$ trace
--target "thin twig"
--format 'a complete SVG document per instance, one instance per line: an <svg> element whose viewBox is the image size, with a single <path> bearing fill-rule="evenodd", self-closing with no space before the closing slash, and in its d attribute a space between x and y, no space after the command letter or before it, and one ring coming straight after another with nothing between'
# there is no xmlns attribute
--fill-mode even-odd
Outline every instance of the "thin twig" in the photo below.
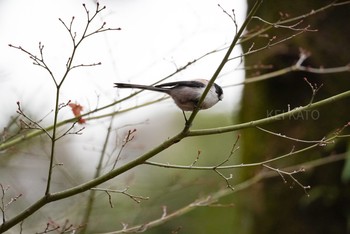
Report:
<svg viewBox="0 0 350 234"><path fill-rule="evenodd" d="M310 196L307 191L308 190L312 187L310 186L306 186L299 182L293 175L301 172L305 172L305 169L303 168L298 169L300 170L294 170L291 172L290 172L276 168L269 166L265 164L262 165L262 166L278 173L282 179L284 183L287 183L287 181L284 176L285 175L289 176L293 181L294 182L300 186L304 191L307 196Z"/></svg>
<svg viewBox="0 0 350 234"><path fill-rule="evenodd" d="M273 135L276 136L286 139L292 140L293 141L305 143L309 143L313 144L315 143L319 143L319 144L324 146L326 144L330 142L325 141L326 138L324 137L320 140L304 140L287 136L283 134L270 131L261 127L257 126L256 127L256 128L262 131Z"/></svg>
<svg viewBox="0 0 350 234"><path fill-rule="evenodd" d="M306 77L304 79L311 89L312 91L312 96L310 100L309 105L311 105L312 104L315 97L317 93L323 85L322 83L318 88L317 84L314 84L314 85L309 82Z"/></svg>
<svg viewBox="0 0 350 234"><path fill-rule="evenodd" d="M236 19L236 16L234 12L234 9L232 9L232 15L227 12L220 4L218 4L218 8L219 6L223 12L231 19L235 26L235 32L237 35L238 31L238 27Z"/></svg>
<svg viewBox="0 0 350 234"><path fill-rule="evenodd" d="M221 173L221 172L216 169L218 168L215 168L213 169L215 173L216 173L222 178L225 180L227 187L228 188L232 190L234 190L234 187L230 184L229 179L230 181L233 177L233 174L230 173L229 177L227 177Z"/></svg>
<svg viewBox="0 0 350 234"><path fill-rule="evenodd" d="M67 135L80 135L82 134L84 129L86 128L84 127L82 127L75 131L71 131L73 128L74 130L75 125L79 122L77 121L73 123L64 133L59 136L56 137L56 140L58 140L62 138Z"/></svg>
<svg viewBox="0 0 350 234"><path fill-rule="evenodd" d="M122 190L105 189L101 188L91 188L91 190L98 191L102 191L110 193L119 193L125 195L130 198L137 203L141 203L142 200L148 200L149 198L150 197L146 197L138 195L134 195L127 192L129 188L126 188Z"/></svg>
<svg viewBox="0 0 350 234"><path fill-rule="evenodd" d="M224 176L218 169L219 168L224 164L229 161L229 160L233 155L239 148L240 147L236 147L238 143L240 136L241 135L237 135L236 141L234 143L231 149L230 153L226 159L217 165L213 167L214 172L215 172L221 177L224 179L227 185L227 187L231 189L232 190L234 190L234 188L229 182L233 177L233 175L231 173L229 177Z"/></svg>
<svg viewBox="0 0 350 234"><path fill-rule="evenodd" d="M1 193L1 203L0 208L2 215L2 223L5 223L6 222L5 209L5 194L8 189L8 186L7 188L3 188L5 187L1 184L0 183Z"/></svg>
<svg viewBox="0 0 350 234"><path fill-rule="evenodd" d="M278 22L274 23L268 22L268 21L261 18L262 17L255 16L252 18L257 19L262 22L275 28L282 28L289 29L295 31L304 31L307 27L307 31L312 32L316 32L319 30L315 29L309 29L310 25L307 26L302 28L295 28L302 23L303 23L303 20L298 21L295 23L291 25L285 25Z"/></svg>
<svg viewBox="0 0 350 234"><path fill-rule="evenodd" d="M115 161L111 170L114 170L116 165L120 158L122 152L128 143L134 139L135 135L133 135L136 131L136 129L132 129L134 130L128 130L128 132L119 151Z"/></svg>
<svg viewBox="0 0 350 234"><path fill-rule="evenodd" d="M0 209L2 216L2 223L5 223L6 221L6 217L5 213L7 209L10 205L18 200L22 195L22 194L17 195L11 198L10 199L8 202L5 202L5 197L6 193L10 188L10 186L8 186L4 187L0 182L0 191L1 195L0 200Z"/></svg>
<svg viewBox="0 0 350 234"><path fill-rule="evenodd" d="M25 125L27 128L32 129L38 129L45 133L51 140L52 138L52 137L50 133L43 127L37 122L33 120L28 116L25 114L21 107L20 102L17 102L17 113L22 116L29 121L29 124L23 121L20 122ZM32 123L34 126L34 128L32 127L31 126Z"/></svg>
<svg viewBox="0 0 350 234"><path fill-rule="evenodd" d="M40 58L27 50L20 46L15 46L11 44L8 45L11 47L17 49L23 52L28 55L31 60L33 60L33 64L43 68L47 71L52 79L56 86L58 85L57 81L53 73L49 67L44 60L43 53L44 45L41 44L41 42L39 42L39 48Z"/></svg>
<svg viewBox="0 0 350 234"><path fill-rule="evenodd" d="M98 63L85 64L81 64L72 66L70 69L70 70L81 67L90 67L97 66L103 64L100 62L96 62Z"/></svg>
<svg viewBox="0 0 350 234"><path fill-rule="evenodd" d="M239 58L245 57L270 48L283 43L303 33L308 31L308 27L305 27L304 30L300 30L293 34L284 38L277 40L279 41L274 41L278 38L275 36L271 37L265 46L260 47L256 49L253 49L254 43L252 45L248 50L249 51L245 52L238 56L236 56L229 58L229 61Z"/></svg>
<svg viewBox="0 0 350 234"><path fill-rule="evenodd" d="M195 158L194 162L189 166L192 167L198 162L200 154L201 154L201 150L198 150L196 160Z"/></svg>

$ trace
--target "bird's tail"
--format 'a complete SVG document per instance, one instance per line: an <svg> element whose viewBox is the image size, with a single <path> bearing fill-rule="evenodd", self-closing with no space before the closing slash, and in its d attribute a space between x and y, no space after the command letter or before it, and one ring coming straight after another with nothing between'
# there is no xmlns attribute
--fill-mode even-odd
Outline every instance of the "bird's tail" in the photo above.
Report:
<svg viewBox="0 0 350 234"><path fill-rule="evenodd" d="M142 85L135 84L121 83L113 83L116 85L113 87L118 88L132 88L148 90L160 92L165 92L166 94L169 90L165 88L156 87L152 86Z"/></svg>

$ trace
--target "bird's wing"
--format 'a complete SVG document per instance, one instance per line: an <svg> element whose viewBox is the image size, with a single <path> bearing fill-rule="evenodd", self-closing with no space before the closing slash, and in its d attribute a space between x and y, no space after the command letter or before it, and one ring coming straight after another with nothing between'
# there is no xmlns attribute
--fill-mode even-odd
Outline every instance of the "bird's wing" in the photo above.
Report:
<svg viewBox="0 0 350 234"><path fill-rule="evenodd" d="M165 83L157 85L154 87L165 88L172 88L184 86L185 87L194 87L201 88L207 86L203 83L198 81L192 80L194 81L181 81Z"/></svg>

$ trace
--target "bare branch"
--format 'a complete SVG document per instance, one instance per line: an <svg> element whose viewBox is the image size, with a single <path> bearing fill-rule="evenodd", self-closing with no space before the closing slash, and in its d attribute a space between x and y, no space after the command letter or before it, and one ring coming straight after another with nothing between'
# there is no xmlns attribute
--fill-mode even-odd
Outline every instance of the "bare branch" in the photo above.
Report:
<svg viewBox="0 0 350 234"><path fill-rule="evenodd" d="M92 35L103 32L108 31L117 30L121 30L121 28L104 28L106 24L106 22L103 22L101 26L97 29L90 33L87 33L87 32L89 25L100 12L106 9L106 6L103 6L101 9L99 3L97 3L96 6L96 10L94 14L90 18L90 13L85 4L83 4L87 17L87 25L81 39L78 43L79 43L84 39Z"/></svg>
<svg viewBox="0 0 350 234"><path fill-rule="evenodd" d="M225 160L214 167L213 168L214 172L215 172L221 177L224 179L227 185L227 187L231 189L232 190L234 190L234 188L229 182L233 177L233 175L231 173L229 177L224 176L218 169L218 168L224 164L229 161L229 160L233 155L239 148L240 147L236 147L240 137L240 135L237 135L236 141L234 143L232 147L229 155Z"/></svg>
<svg viewBox="0 0 350 234"><path fill-rule="evenodd" d="M14 197L10 198L11 199L7 202L5 201L5 197L7 192L10 188L10 186L8 186L4 187L0 182L0 195L1 193L0 202L0 209L2 216L2 223L5 223L6 221L6 215L5 213L7 209L10 205L18 200L22 195L23 194L20 194Z"/></svg>
<svg viewBox="0 0 350 234"><path fill-rule="evenodd" d="M281 76L288 73L298 71L302 71L311 73L322 74L328 74L344 72L349 72L350 70L350 64L345 65L345 66L326 68L322 67L318 68L306 66L302 66L302 64L305 60L309 54L308 52L302 52L306 50L301 50L300 56L297 62L293 65L268 73L257 76L251 77L249 77L243 81L232 85L223 86L226 87L236 86L259 82L262 81L276 77Z"/></svg>
<svg viewBox="0 0 350 234"><path fill-rule="evenodd" d="M318 143L323 146L329 143L329 142L324 140L327 139L324 137L320 140L304 140L296 138L290 137L280 133L276 133L263 128L258 126L256 126L256 128L262 131L273 135L276 136L286 139L292 140L293 141L305 143L309 143L313 144Z"/></svg>
<svg viewBox="0 0 350 234"><path fill-rule="evenodd" d="M58 107L59 107L59 111L60 110L68 106L69 106L69 105L71 102L71 100L69 100L65 103L60 103Z"/></svg>
<svg viewBox="0 0 350 234"><path fill-rule="evenodd" d="M0 208L2 215L2 220L3 222L1 223L5 223L6 222L5 209L5 200L4 202L5 197L5 193L8 189L8 187L4 188L5 187L1 184L0 183L1 193L1 204Z"/></svg>
<svg viewBox="0 0 350 234"><path fill-rule="evenodd" d="M30 129L38 129L42 131L51 139L52 139L52 137L50 133L37 122L33 120L28 116L24 113L21 107L20 102L17 102L18 110L17 108L17 113L22 116L30 122L28 123L21 121L21 123L25 126ZM34 127L31 126L34 125Z"/></svg>
<svg viewBox="0 0 350 234"><path fill-rule="evenodd" d="M350 4L350 1L345 1L341 2L335 1L331 4L334 6L340 6Z"/></svg>
<svg viewBox="0 0 350 234"><path fill-rule="evenodd" d="M58 20L62 23L69 33L70 36L74 46L75 44L76 36L76 32L74 32L73 34L72 29L73 22L75 18L73 15L72 18L70 22L69 27L68 27L64 21L60 18Z"/></svg>
<svg viewBox="0 0 350 234"><path fill-rule="evenodd" d="M189 166L192 167L198 162L200 154L202 153L200 152L202 151L198 150L196 160L195 158L194 162Z"/></svg>
<svg viewBox="0 0 350 234"><path fill-rule="evenodd" d="M95 13L91 16L90 17L90 13L85 4L82 4L85 11L87 17L87 21L84 29L81 35L80 39L77 40L76 36L76 32L73 33L72 28L75 17L73 16L70 22L69 27L60 17L59 20L64 26L68 32L70 36L72 41L73 47L72 53L70 57L68 57L66 65L66 72L63 77L61 81L58 85L61 86L67 75L69 71L75 68L81 67L94 66L101 65L101 63L100 62L88 64L85 64L73 65L73 59L75 55L75 53L77 49L83 40L87 39L86 38L95 34L108 31L121 30L121 28L105 28L106 22L103 22L100 28L94 30L90 33L88 33L88 31L91 25L91 23L95 18L102 10L107 9L104 5L101 9L99 3L96 3L96 8Z"/></svg>
<svg viewBox="0 0 350 234"><path fill-rule="evenodd" d="M235 26L235 32L237 35L238 31L238 27L235 14L234 11L234 9L232 9L232 15L231 15L222 7L221 6L219 3L218 5L221 9L233 22Z"/></svg>
<svg viewBox="0 0 350 234"><path fill-rule="evenodd" d="M44 231L40 232L36 232L36 234L43 234L52 232L59 233L75 233L83 227L85 226L83 225L77 225L71 224L69 220L67 218L62 225L50 219L49 220L46 224Z"/></svg>
<svg viewBox="0 0 350 234"><path fill-rule="evenodd" d="M310 87L312 91L312 96L309 103L309 107L312 104L315 97L315 96L320 89L323 85L322 83L318 88L317 84L312 85L307 79L306 76L304 79Z"/></svg>
<svg viewBox="0 0 350 234"><path fill-rule="evenodd" d="M58 84L54 75L49 67L45 62L44 60L43 53L44 45L41 44L41 42L39 42L39 48L40 58L32 53L26 50L20 46L15 46L11 44L8 45L11 47L17 49L23 52L28 55L31 60L33 60L33 64L41 67L45 69L50 75L50 76L57 87Z"/></svg>
<svg viewBox="0 0 350 234"><path fill-rule="evenodd" d="M305 186L297 180L294 176L296 174L301 172L305 172L305 169L302 168L298 170L294 170L291 172L289 172L272 167L265 164L263 164L263 166L278 173L282 179L284 183L287 183L287 181L284 176L285 175L291 178L293 181L294 182L302 188L307 196L310 196L307 191L308 190L312 187L308 186Z"/></svg>
<svg viewBox="0 0 350 234"><path fill-rule="evenodd" d="M302 64L311 54L310 52L305 50L301 48L298 50L300 51L299 56L299 58L295 65L295 67L300 68Z"/></svg>
<svg viewBox="0 0 350 234"><path fill-rule="evenodd" d="M74 129L75 125L79 122L77 121L73 123L64 133L57 137L56 136L56 140L58 140L67 135L81 135L83 131L85 128L86 127L82 127L77 130L73 131L70 130Z"/></svg>
<svg viewBox="0 0 350 234"><path fill-rule="evenodd" d="M309 32L316 32L319 30L313 29L309 29L310 25L309 25L305 27L299 28L295 28L302 23L303 23L303 20L301 20L295 23L296 24L289 25L285 25L278 23L280 22L272 23L267 21L257 16L254 16L253 18L265 23L266 24L271 26L275 28L282 28L289 29L295 31L305 31L305 30Z"/></svg>
<svg viewBox="0 0 350 234"><path fill-rule="evenodd" d="M112 201L112 197L109 191L105 191L108 196L108 200L111 208L113 208L114 207Z"/></svg>
<svg viewBox="0 0 350 234"><path fill-rule="evenodd" d="M127 196L137 203L141 203L142 200L147 200L150 198L148 197L147 197L136 195L131 194L127 192L129 188L126 188L122 190L102 189L104 188L91 188L91 190L98 191L102 191L110 193L120 193ZM112 208L112 205L111 206Z"/></svg>
<svg viewBox="0 0 350 234"><path fill-rule="evenodd" d="M231 188L229 189L234 190L234 187L230 184L229 179L230 181L233 177L232 173L231 175L230 173L229 177L227 177L221 173L221 172L217 170L217 168L212 169L215 171L213 172L216 172L219 176L225 180L227 187L227 188Z"/></svg>
<svg viewBox="0 0 350 234"><path fill-rule="evenodd" d="M247 52L244 53L238 56L232 57L227 60L230 61L238 58L245 57L250 55L264 50L285 42L303 33L308 31L309 26L308 26L303 29L305 30L299 30L295 33L285 38L283 38L275 42L274 41L278 38L275 36L271 37L266 45L256 49L253 49L254 45L254 42Z"/></svg>
<svg viewBox="0 0 350 234"><path fill-rule="evenodd" d="M133 140L135 136L133 135L136 131L136 129L132 129L134 130L128 130L128 132L124 140L123 139L123 143L119 151L115 161L111 170L113 170L115 167L117 163L120 158L121 154L123 150L129 142Z"/></svg>
<svg viewBox="0 0 350 234"><path fill-rule="evenodd" d="M100 62L96 63L86 64L83 64L75 65L70 68L70 70L75 69L73 68L84 67L88 67L97 66L103 64Z"/></svg>

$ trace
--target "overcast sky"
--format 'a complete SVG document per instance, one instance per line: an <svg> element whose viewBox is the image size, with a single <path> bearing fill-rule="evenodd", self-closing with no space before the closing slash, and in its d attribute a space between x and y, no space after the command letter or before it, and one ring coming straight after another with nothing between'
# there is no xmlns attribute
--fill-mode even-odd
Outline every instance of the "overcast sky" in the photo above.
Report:
<svg viewBox="0 0 350 234"><path fill-rule="evenodd" d="M105 21L108 27L116 28L121 27L122 31L113 31L99 34L86 40L77 52L76 64L102 62L102 66L77 69L71 73L62 89L62 102L69 100L76 101L86 106L94 107L98 95L100 105L111 102L116 96L116 90L112 88L113 82L120 81L149 84L175 71L176 67L180 67L208 52L223 47L232 40L235 30L233 23L218 6L218 2L229 14L234 8L238 24L244 20L245 6L241 1L203 1L195 0L165 1L149 0L145 1L131 0L129 1L100 1L101 6L106 4L107 8L96 21L95 28ZM16 101L20 101L22 105L44 116L52 107L55 89L52 80L45 71L37 66L33 66L28 56L13 48L9 48L8 44L20 46L38 55L38 42L43 43L45 60L58 80L62 77L67 59L71 51L71 42L67 32L58 18L69 23L72 16L76 16L73 28L79 37L82 30L82 23L85 23L86 17L82 3L86 3L92 14L96 6L93 1L2 0L0 4L0 49L1 53L0 74L0 91L2 95L1 104L0 127L6 126L10 116L15 116ZM200 62L172 78L172 80L186 80L196 78L210 78L223 55L218 54ZM242 72L236 71L220 78L217 82L221 85L235 83L242 79ZM238 66L232 63L227 71L234 71ZM230 93L225 90L225 101L231 100Z"/></svg>

